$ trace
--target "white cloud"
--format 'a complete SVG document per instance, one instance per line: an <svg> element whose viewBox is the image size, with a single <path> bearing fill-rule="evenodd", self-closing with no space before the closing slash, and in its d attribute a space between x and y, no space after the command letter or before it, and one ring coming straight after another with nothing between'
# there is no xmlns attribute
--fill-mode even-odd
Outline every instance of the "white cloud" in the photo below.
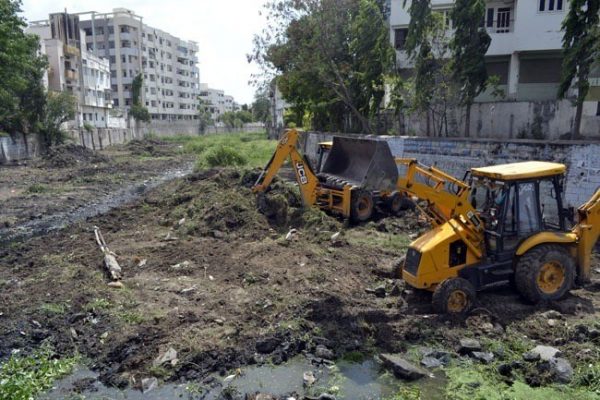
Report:
<svg viewBox="0 0 600 400"><path fill-rule="evenodd" d="M257 66L248 63L245 55L251 51L253 35L261 31L264 20L259 14L265 0L118 0L106 0L101 2L90 0L23 0L24 16L30 21L46 19L49 13L64 11L65 7L70 12L82 12L86 11L109 12L114 8L121 7L130 9L143 17L145 23L187 40L193 40L199 43L200 50L199 54L201 82L208 82L211 87L223 89L241 103L249 103L253 100L254 88L248 84L252 73L257 72Z"/></svg>

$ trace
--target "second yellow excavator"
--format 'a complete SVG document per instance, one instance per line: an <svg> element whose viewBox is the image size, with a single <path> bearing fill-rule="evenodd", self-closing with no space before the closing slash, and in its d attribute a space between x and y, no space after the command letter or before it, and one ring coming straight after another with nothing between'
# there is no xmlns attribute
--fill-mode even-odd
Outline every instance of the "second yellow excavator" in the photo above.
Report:
<svg viewBox="0 0 600 400"><path fill-rule="evenodd" d="M433 228L411 243L399 272L404 280L413 287L433 291L433 307L439 313L465 313L473 305L476 291L501 282L510 282L524 298L533 303L560 299L577 284L589 281L591 253L600 233L600 189L577 210L577 222L573 221L574 213L563 206L563 184L566 168L564 164L536 161L523 162L470 169L466 180L459 180L434 167L423 166L413 159L397 159L397 163L403 171L397 185L408 194L422 200L421 208L430 218Z"/></svg>

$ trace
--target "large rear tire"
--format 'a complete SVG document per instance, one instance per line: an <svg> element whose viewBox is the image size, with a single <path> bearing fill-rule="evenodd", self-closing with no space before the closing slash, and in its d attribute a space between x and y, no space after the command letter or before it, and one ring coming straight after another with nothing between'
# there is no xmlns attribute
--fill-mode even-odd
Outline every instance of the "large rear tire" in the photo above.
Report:
<svg viewBox="0 0 600 400"><path fill-rule="evenodd" d="M567 248L556 245L541 245L530 250L521 257L517 263L515 273L515 282L518 292L527 300L533 303L558 300L565 296L573 286L575 278L575 263Z"/></svg>
<svg viewBox="0 0 600 400"><path fill-rule="evenodd" d="M475 289L471 283L465 279L461 278L449 278L438 285L435 290L432 297L432 304L435 312L441 314L466 314L472 308L475 301L476 295Z"/></svg>
<svg viewBox="0 0 600 400"><path fill-rule="evenodd" d="M357 190L352 192L351 203L351 217L352 221L357 222L363 222L368 221L372 217L374 210L374 200L370 192L365 190Z"/></svg>

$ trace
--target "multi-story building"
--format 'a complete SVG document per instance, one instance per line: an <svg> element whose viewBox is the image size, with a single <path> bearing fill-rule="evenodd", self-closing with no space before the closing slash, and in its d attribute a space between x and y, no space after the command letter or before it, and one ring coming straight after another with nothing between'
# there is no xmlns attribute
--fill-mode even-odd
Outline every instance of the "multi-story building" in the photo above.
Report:
<svg viewBox="0 0 600 400"><path fill-rule="evenodd" d="M109 63L108 59L100 58L88 52L81 45L81 32L79 28L79 16L67 13L56 13L50 15L49 20L32 22L27 31L39 36L41 44L41 51L47 56L49 65L47 76L44 80L49 90L70 92L77 99L78 118L75 122L78 127L88 124L100 128L109 127L110 119L110 111L112 107Z"/></svg>
<svg viewBox="0 0 600 400"><path fill-rule="evenodd" d="M204 107L206 107L211 114L213 121L217 122L220 116L227 112L237 111L239 108L233 96L226 95L223 90L215 89L210 88L207 83L201 83L199 97L202 102Z"/></svg>
<svg viewBox="0 0 600 400"><path fill-rule="evenodd" d="M528 101L556 100L561 75L562 55L562 33L561 25L567 13L568 0L487 0L486 14L483 23L492 39L486 58L488 73L499 77L500 88L504 91L507 100ZM410 20L408 10L409 2L405 8L402 0L392 0L392 5L390 23L392 40L395 47L400 68L410 68L408 57L403 49ZM446 19L449 30L453 28L449 16L454 0L431 0L432 9L443 14ZM479 101L491 101L489 93L480 95ZM600 71L594 71L595 77L600 77Z"/></svg>
<svg viewBox="0 0 600 400"><path fill-rule="evenodd" d="M110 62L110 72L114 106L129 109L133 104L133 80L141 73L144 79L139 101L148 108L153 120L171 121L176 120L192 120L198 118L199 71L198 66L198 46L196 42L183 40L159 29L151 27L143 23L143 18L129 9L117 8L109 13L88 12L80 24L85 33L86 50L96 55L108 58Z"/></svg>

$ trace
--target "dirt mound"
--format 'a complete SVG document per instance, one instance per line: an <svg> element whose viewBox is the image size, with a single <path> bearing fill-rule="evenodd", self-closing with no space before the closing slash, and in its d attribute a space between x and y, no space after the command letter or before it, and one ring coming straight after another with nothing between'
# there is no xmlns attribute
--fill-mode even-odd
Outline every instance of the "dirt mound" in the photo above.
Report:
<svg viewBox="0 0 600 400"><path fill-rule="evenodd" d="M134 140L128 143L125 147L128 150L134 155L139 156L154 156L156 157L172 155L173 151L172 149L172 145L166 142L156 138L145 138L141 140Z"/></svg>
<svg viewBox="0 0 600 400"><path fill-rule="evenodd" d="M243 173L230 169L213 169L196 173L162 188L160 192L153 192L146 197L146 203L159 206L165 213L160 217L163 225L172 227L180 234L199 236L216 236L220 237L232 234L244 236L267 233L271 228L281 232L286 232L292 228L302 228L318 230L331 230L339 228L340 222L318 210L303 208L299 193L295 185L279 181L274 183L268 193L256 195L250 190L248 182L253 181L252 173Z"/></svg>
<svg viewBox="0 0 600 400"><path fill-rule="evenodd" d="M43 158L41 165L42 167L51 168L64 168L71 167L82 164L103 163L109 162L109 158L85 147L73 144L65 144L52 148Z"/></svg>

